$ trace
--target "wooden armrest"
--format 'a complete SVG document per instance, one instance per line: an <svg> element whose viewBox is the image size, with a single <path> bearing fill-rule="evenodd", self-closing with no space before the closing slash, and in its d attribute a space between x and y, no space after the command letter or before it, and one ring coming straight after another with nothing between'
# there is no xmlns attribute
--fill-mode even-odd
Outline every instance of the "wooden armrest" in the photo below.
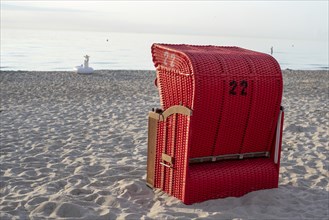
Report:
<svg viewBox="0 0 329 220"><path fill-rule="evenodd" d="M180 114L188 116L191 116L193 111L191 109L181 105L175 105L170 107L164 111L160 112L155 112L153 111L149 112L149 117L161 121L167 120L165 119L167 118L173 114Z"/></svg>

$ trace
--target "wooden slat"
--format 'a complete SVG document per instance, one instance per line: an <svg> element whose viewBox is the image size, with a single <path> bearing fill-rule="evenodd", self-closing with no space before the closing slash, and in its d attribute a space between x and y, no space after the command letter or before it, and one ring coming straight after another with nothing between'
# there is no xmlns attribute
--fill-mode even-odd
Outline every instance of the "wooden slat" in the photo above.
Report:
<svg viewBox="0 0 329 220"><path fill-rule="evenodd" d="M149 118L152 118L157 120L164 121L160 118L162 118L161 114L151 111L150 113L149 111Z"/></svg>
<svg viewBox="0 0 329 220"><path fill-rule="evenodd" d="M154 112L150 112L149 116L148 127L148 144L147 163L147 182L149 186L154 187L155 171L155 160L156 152L157 128L158 120L150 116Z"/></svg>
<svg viewBox="0 0 329 220"><path fill-rule="evenodd" d="M162 167L161 165L161 187L164 191L165 183L166 173L166 169L163 168L167 165L161 162L159 163L163 165ZM165 125L163 129L163 143L162 152L164 153L166 152L167 144L167 126L165 121ZM170 167L169 164L168 166Z"/></svg>
<svg viewBox="0 0 329 220"><path fill-rule="evenodd" d="M275 146L274 159L274 163L277 164L279 159L279 151L281 139L281 126L282 116L284 112L283 107L281 107L278 119L276 131Z"/></svg>
<svg viewBox="0 0 329 220"><path fill-rule="evenodd" d="M172 134L171 153L172 157L170 157L171 161L170 163L172 168L170 171L170 175L169 192L171 196L173 193L173 187L174 179L173 181L174 175L173 166L173 156L174 158L175 154L176 137L177 123L177 114L175 114L171 117L173 118L172 124L173 122L172 130Z"/></svg>
<svg viewBox="0 0 329 220"><path fill-rule="evenodd" d="M205 157L193 158L189 159L189 163L196 163L209 162L213 162L223 160L242 159L250 158L265 157L269 157L269 152L252 152L254 153L236 154L225 155L213 156Z"/></svg>

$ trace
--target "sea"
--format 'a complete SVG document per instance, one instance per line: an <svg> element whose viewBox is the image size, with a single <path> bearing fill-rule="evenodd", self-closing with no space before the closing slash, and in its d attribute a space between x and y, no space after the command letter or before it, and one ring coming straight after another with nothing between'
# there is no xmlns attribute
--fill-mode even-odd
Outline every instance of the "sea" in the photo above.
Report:
<svg viewBox="0 0 329 220"><path fill-rule="evenodd" d="M281 69L308 70L329 70L328 57L328 40L319 41L311 40L281 39L220 36L188 35L176 35L162 34L140 33L95 32L42 30L1 29L1 59L0 66L1 70L56 71L72 71L74 67L83 64L85 54L90 56L88 65L96 70L154 70L151 54L151 44L156 43L191 44L200 45L237 46L248 49L270 54L273 47L273 52L272 56L279 62Z"/></svg>

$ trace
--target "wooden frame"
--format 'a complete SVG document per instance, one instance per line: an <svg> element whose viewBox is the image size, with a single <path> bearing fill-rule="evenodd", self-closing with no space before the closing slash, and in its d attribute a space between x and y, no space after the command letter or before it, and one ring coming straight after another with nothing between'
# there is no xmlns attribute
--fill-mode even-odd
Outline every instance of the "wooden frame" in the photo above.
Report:
<svg viewBox="0 0 329 220"><path fill-rule="evenodd" d="M174 114L180 114L188 116L192 116L192 110L184 106L178 105L176 105L171 107L164 111L160 110L153 111L149 112L148 129L148 142L147 165L147 174L146 181L148 186L153 187L154 187L155 164L156 150L157 132L158 122L160 121L164 121L170 116ZM167 167L172 168L175 159L168 155L164 153L160 156L162 161L160 164Z"/></svg>

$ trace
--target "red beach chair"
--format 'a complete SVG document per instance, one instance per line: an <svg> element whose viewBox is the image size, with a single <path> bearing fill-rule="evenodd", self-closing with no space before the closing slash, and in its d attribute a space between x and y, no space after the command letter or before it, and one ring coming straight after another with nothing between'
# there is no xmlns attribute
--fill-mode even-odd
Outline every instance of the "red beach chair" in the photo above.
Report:
<svg viewBox="0 0 329 220"><path fill-rule="evenodd" d="M180 45L154 44L152 48L153 61L156 68L157 77L156 81L159 91L162 108L149 112L148 156L147 167L147 184L152 187L158 188L188 204L213 199L227 197L238 197L252 191L278 187L278 182L283 121L283 109L280 107L283 87L282 76L279 64L272 56L236 47L202 46Z"/></svg>

